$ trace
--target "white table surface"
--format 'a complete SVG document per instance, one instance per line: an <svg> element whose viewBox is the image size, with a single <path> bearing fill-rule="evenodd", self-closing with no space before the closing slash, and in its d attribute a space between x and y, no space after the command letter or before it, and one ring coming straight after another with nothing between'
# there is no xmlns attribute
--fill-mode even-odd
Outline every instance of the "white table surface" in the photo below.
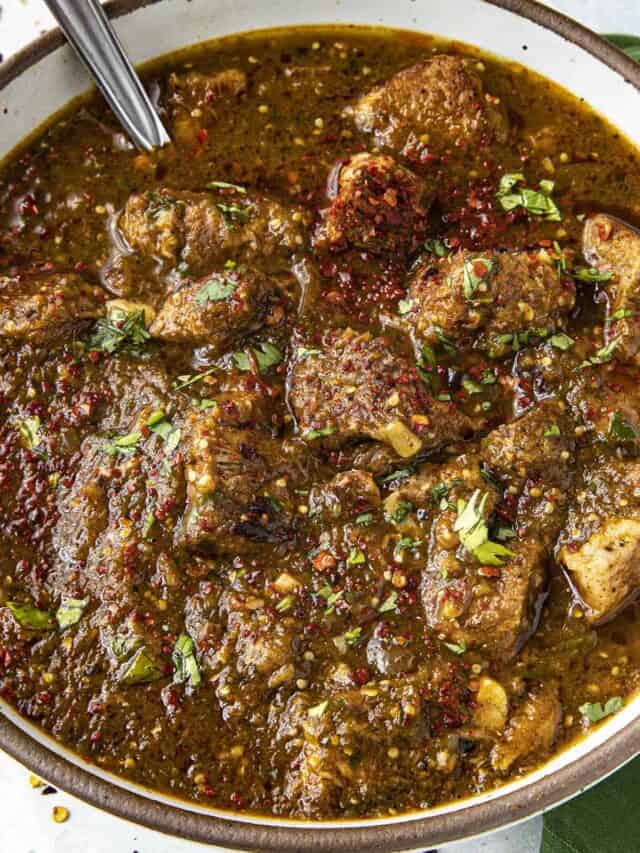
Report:
<svg viewBox="0 0 640 853"><path fill-rule="evenodd" d="M0 853L185 853L190 850L217 850L147 830L106 814L60 792L44 797L39 789L31 789L27 770L0 751ZM546 3L576 18L597 31L640 34L640 0L553 0ZM41 0L0 0L0 53L5 59L36 36L52 26L52 19ZM542 820L535 818L515 827L493 834L476 841L448 846L447 853L539 853ZM62 805L70 809L69 821L57 825L52 819L53 805Z"/></svg>

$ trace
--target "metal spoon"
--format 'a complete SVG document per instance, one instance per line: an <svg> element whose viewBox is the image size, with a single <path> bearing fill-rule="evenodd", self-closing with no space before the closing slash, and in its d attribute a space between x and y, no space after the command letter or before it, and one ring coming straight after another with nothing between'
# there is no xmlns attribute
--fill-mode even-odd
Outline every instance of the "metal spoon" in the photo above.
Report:
<svg viewBox="0 0 640 853"><path fill-rule="evenodd" d="M133 143L139 148L147 150L167 144L170 138L129 60L98 0L44 0L67 37L67 38L89 70L102 93Z"/></svg>

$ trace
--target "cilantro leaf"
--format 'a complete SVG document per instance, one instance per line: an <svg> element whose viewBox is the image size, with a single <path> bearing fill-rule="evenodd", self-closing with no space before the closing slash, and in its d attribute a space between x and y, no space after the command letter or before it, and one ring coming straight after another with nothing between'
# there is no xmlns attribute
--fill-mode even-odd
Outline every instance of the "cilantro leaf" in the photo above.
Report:
<svg viewBox="0 0 640 853"><path fill-rule="evenodd" d="M49 612L40 610L32 605L9 601L6 605L19 625L25 629L40 631L49 630L55 627L55 623L52 616Z"/></svg>
<svg viewBox="0 0 640 853"><path fill-rule="evenodd" d="M195 647L192 639L187 633L181 633L177 640L172 656L172 660L174 667L174 683L182 683L187 682L190 687L197 687L201 681L201 677L195 653Z"/></svg>
<svg viewBox="0 0 640 853"><path fill-rule="evenodd" d="M636 441L638 434L634 426L624 419L620 411L616 411L613 415L610 422L608 435L610 439L621 442Z"/></svg>
<svg viewBox="0 0 640 853"><path fill-rule="evenodd" d="M237 286L236 282L231 282L219 277L214 277L206 282L198 291L195 296L196 305L203 306L210 302L226 301L235 291Z"/></svg>
<svg viewBox="0 0 640 853"><path fill-rule="evenodd" d="M522 208L532 215L539 216L550 222L558 222L562 220L561 212L551 197L555 184L549 180L540 180L538 190L517 186L522 183L526 183L523 173L511 173L502 176L496 197L500 203L504 211L508 212L518 208Z"/></svg>
<svg viewBox="0 0 640 853"><path fill-rule="evenodd" d="M89 341L89 349L93 351L102 351L111 354L121 351L139 352L140 348L145 346L151 337L147 327L145 311L141 309L128 312L122 308L112 309L107 318L101 318L96 322L93 333Z"/></svg>
<svg viewBox="0 0 640 853"><path fill-rule="evenodd" d="M608 716L618 711L622 708L624 703L621 697L616 696L609 699L604 706L600 702L592 703L585 703L579 707L579 711L588 719L590 723L596 723Z"/></svg>
<svg viewBox="0 0 640 853"><path fill-rule="evenodd" d="M283 358L282 352L274 345L268 342L260 344L258 347L251 348L260 372L280 363ZM251 370L251 363L247 352L239 352L233 354L233 358L238 369L242 371L247 372Z"/></svg>
<svg viewBox="0 0 640 853"><path fill-rule="evenodd" d="M88 603L88 599L63 599L55 615L56 620L61 630L63 630L76 624L80 619Z"/></svg>

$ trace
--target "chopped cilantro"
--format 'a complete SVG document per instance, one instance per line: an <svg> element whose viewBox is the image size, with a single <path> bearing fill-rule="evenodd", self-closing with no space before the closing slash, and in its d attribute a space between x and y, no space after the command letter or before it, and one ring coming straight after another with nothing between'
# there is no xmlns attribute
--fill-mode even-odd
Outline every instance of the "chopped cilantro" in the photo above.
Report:
<svg viewBox="0 0 640 853"><path fill-rule="evenodd" d="M242 207L238 205L219 202L216 205L227 225L234 226L241 223L243 224L248 222L252 213L252 207Z"/></svg>
<svg viewBox="0 0 640 853"><path fill-rule="evenodd" d="M318 349L303 347L298 347L296 350L296 356L299 360L303 360L316 355L318 355L322 352Z"/></svg>
<svg viewBox="0 0 640 853"><path fill-rule="evenodd" d="M378 479L378 484L385 485L395 482L404 480L410 477L413 473L413 469L409 468L394 470L393 472Z"/></svg>
<svg viewBox="0 0 640 853"><path fill-rule="evenodd" d="M241 194L246 194L247 191L245 187L236 184L230 183L223 181L210 181L206 186L211 189L232 189Z"/></svg>
<svg viewBox="0 0 640 853"><path fill-rule="evenodd" d="M319 438L328 437L336 432L336 428L331 426L319 429L315 429L309 430L302 435L303 439L310 441L315 440Z"/></svg>
<svg viewBox="0 0 640 853"><path fill-rule="evenodd" d="M372 525L374 521L374 515L370 512L362 513L355 518L355 523L362 527Z"/></svg>
<svg viewBox="0 0 640 853"><path fill-rule="evenodd" d="M188 374L179 376L178 381L174 386L174 390L178 391L198 382L213 373L218 369L215 366L201 373L190 375Z"/></svg>
<svg viewBox="0 0 640 853"><path fill-rule="evenodd" d="M174 683L182 683L187 682L190 687L197 687L201 682L201 677L195 653L195 646L191 637L185 633L181 633L177 640L172 656L172 660L174 667Z"/></svg>
<svg viewBox="0 0 640 853"><path fill-rule="evenodd" d="M470 395L478 394L483 392L482 385L477 382L470 377L466 376L462 380L462 386L466 393Z"/></svg>
<svg viewBox="0 0 640 853"><path fill-rule="evenodd" d="M159 679L163 677L163 671L153 657L152 657L143 646L137 651L120 676L120 681L125 684L132 685L151 682Z"/></svg>
<svg viewBox="0 0 640 853"><path fill-rule="evenodd" d="M56 612L55 617L60 629L63 630L76 624L80 619L88 603L88 599L70 599L63 599Z"/></svg>
<svg viewBox="0 0 640 853"><path fill-rule="evenodd" d="M499 543L491 542L489 538L489 532L484 516L488 493L485 493L480 499L480 492L477 488L467 502L460 498L457 503L457 518L453 529L459 534L460 540L466 549L481 563L494 566L501 566L504 562L503 557L514 556L511 551Z"/></svg>
<svg viewBox="0 0 640 853"><path fill-rule="evenodd" d="M275 608L277 612L282 613L287 612L292 606L295 598L291 595L287 595L279 601Z"/></svg>
<svg viewBox="0 0 640 853"><path fill-rule="evenodd" d="M393 522L398 524L403 522L411 511L412 511L413 507L412 503L401 499L396 505L393 510L390 517Z"/></svg>
<svg viewBox="0 0 640 853"><path fill-rule="evenodd" d="M352 548L350 551L346 561L347 565L352 566L361 564L365 563L366 559L364 552L360 549Z"/></svg>
<svg viewBox="0 0 640 853"><path fill-rule="evenodd" d="M397 555L401 553L405 550L412 550L418 548L422 544L422 540L415 540L409 537L401 537L396 544L394 550L394 554Z"/></svg>
<svg viewBox="0 0 640 853"><path fill-rule="evenodd" d="M597 351L595 355L582 362L576 369L579 370L589 367L611 362L614 352L621 340L621 336L617 336Z"/></svg>
<svg viewBox="0 0 640 853"><path fill-rule="evenodd" d="M576 269L571 272L572 277L580 281L590 283L595 283L609 281L612 277L613 273L601 272L594 268L585 268L581 267Z"/></svg>
<svg viewBox="0 0 640 853"><path fill-rule="evenodd" d="M33 451L38 447L42 439L40 431L41 421L38 416L34 416L26 418L18 424L18 429L22 446L26 449Z"/></svg>
<svg viewBox="0 0 640 853"><path fill-rule="evenodd" d="M329 703L328 700L324 700L324 701L316 705L309 708L307 712L308 716L314 718L318 718L322 716L326 711Z"/></svg>
<svg viewBox="0 0 640 853"><path fill-rule="evenodd" d="M268 342L265 342L256 347L251 348L260 372L280 363L283 358L282 352L274 345ZM239 352L233 354L234 361L239 370L246 372L251 370L251 362L247 352Z"/></svg>
<svg viewBox="0 0 640 853"><path fill-rule="evenodd" d="M504 211L508 212L518 208L526 210L529 214L542 217L547 221L558 222L562 220L561 212L551 197L554 187L554 182L547 180L540 180L538 190L517 186L526 182L523 173L512 173L503 175L496 197L500 203Z"/></svg>
<svg viewBox="0 0 640 853"><path fill-rule="evenodd" d="M108 317L99 319L95 325L93 333L89 341L90 350L106 352L112 354L116 352L125 350L135 353L148 342L151 336L147 328L145 310L136 310L129 312L123 309L119 308L111 311Z"/></svg>
<svg viewBox="0 0 640 853"><path fill-rule="evenodd" d="M434 324L434 333L438 341L446 353L454 358L457 354L457 348L451 339L447 337L440 326Z"/></svg>
<svg viewBox="0 0 640 853"><path fill-rule="evenodd" d="M378 609L378 613L383 613L392 611L396 610L397 606L398 593L394 589L388 596Z"/></svg>
<svg viewBox="0 0 640 853"><path fill-rule="evenodd" d="M361 637L362 631L362 627L356 627L346 631L343 636L347 644L354 646L358 643Z"/></svg>
<svg viewBox="0 0 640 853"><path fill-rule="evenodd" d="M575 343L573 339L563 332L552 335L547 341L554 347L562 351L568 351Z"/></svg>
<svg viewBox="0 0 640 853"><path fill-rule="evenodd" d="M198 306L203 306L210 302L215 302L227 300L235 291L237 286L236 282L230 282L218 277L214 277L205 283L198 291L195 296L195 301Z"/></svg>
<svg viewBox="0 0 640 853"><path fill-rule="evenodd" d="M107 443L105 447L106 452L110 455L115 456L119 453L123 455L129 455L135 452L138 444L142 436L140 432L133 432L124 436L118 437Z"/></svg>
<svg viewBox="0 0 640 853"><path fill-rule="evenodd" d="M467 649L466 643L462 640L461 643L445 642L442 644L456 655L461 655L465 653Z"/></svg>
<svg viewBox="0 0 640 853"><path fill-rule="evenodd" d="M467 301L473 301L475 293L484 284L488 282L495 270L496 266L495 262L488 258L479 257L469 259L464 262L463 273L463 293Z"/></svg>
<svg viewBox="0 0 640 853"><path fill-rule="evenodd" d="M443 241L438 239L430 239L425 242L424 247L427 252L434 254L438 257L441 258L447 257L450 253Z"/></svg>
<svg viewBox="0 0 640 853"><path fill-rule="evenodd" d="M39 631L49 630L55 627L55 623L53 618L49 612L41 610L31 605L8 601L7 606L15 619L23 628Z"/></svg>
<svg viewBox="0 0 640 853"><path fill-rule="evenodd" d="M621 697L616 696L609 699L603 706L601 702L593 703L585 703L579 707L579 711L588 719L590 723L596 723L608 716L620 710L623 706L623 701Z"/></svg>
<svg viewBox="0 0 640 853"><path fill-rule="evenodd" d="M633 425L624 419L621 411L616 411L612 416L609 427L608 437L615 441L622 442L635 441L639 435Z"/></svg>

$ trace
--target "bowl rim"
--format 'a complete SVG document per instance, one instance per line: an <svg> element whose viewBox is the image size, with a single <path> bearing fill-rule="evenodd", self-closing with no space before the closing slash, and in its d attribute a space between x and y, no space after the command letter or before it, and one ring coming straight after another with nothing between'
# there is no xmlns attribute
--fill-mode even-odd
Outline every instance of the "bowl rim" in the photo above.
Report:
<svg viewBox="0 0 640 853"><path fill-rule="evenodd" d="M323 827L310 822L295 826L247 822L237 813L225 817L193 811L133 792L84 769L36 739L6 716L0 706L0 748L47 781L95 807L153 830L206 844L215 844L230 849L300 853L305 850L338 852L404 850L433 847L486 833L520 821L569 799L609 775L635 756L640 749L640 715L603 743L555 771L487 801L474 802L453 812L411 818L402 822ZM534 22L582 48L640 91L640 65L594 32L565 15L542 5L536 0L481 0ZM58 28L32 41L0 66L0 91L21 74L65 43L65 38ZM104 6L110 17L119 17L153 4L159 0L109 0Z"/></svg>

